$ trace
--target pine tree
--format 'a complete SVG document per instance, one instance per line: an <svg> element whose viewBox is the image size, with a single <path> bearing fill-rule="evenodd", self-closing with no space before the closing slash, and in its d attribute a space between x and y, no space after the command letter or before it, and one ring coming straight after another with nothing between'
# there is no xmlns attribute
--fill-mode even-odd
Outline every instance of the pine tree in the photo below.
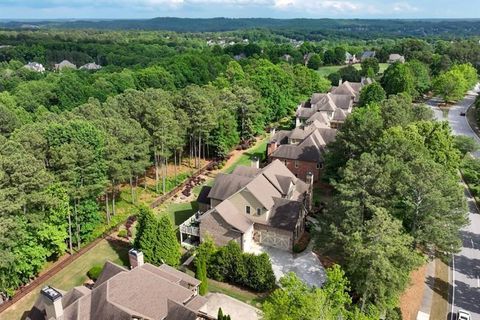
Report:
<svg viewBox="0 0 480 320"><path fill-rule="evenodd" d="M208 282L207 275L207 264L205 256L202 255L198 255L196 261L196 278L201 281L199 288L199 294L203 296L207 293Z"/></svg>
<svg viewBox="0 0 480 320"><path fill-rule="evenodd" d="M159 219L156 218L150 209L143 207L140 210L134 246L142 251L144 255L145 261L157 265L164 263L173 266L178 266L180 259L180 246L177 240L175 230L170 219L166 216L164 216Z"/></svg>
<svg viewBox="0 0 480 320"><path fill-rule="evenodd" d="M158 229L157 227L158 245L156 248L156 255L157 261L159 260L171 266L178 266L180 261L181 255L180 250L180 246L176 236L176 232L170 219L166 216L162 216L157 223Z"/></svg>

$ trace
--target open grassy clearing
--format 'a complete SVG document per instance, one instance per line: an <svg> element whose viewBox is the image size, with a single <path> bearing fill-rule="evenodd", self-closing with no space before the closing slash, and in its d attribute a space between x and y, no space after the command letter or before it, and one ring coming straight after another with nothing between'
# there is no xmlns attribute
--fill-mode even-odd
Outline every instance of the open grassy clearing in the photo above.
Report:
<svg viewBox="0 0 480 320"><path fill-rule="evenodd" d="M338 65L336 66L326 66L320 67L317 71L321 76L326 77L330 74L336 72L340 69L347 66L348 65ZM388 63L381 63L379 64L380 68L379 73L383 73L389 65ZM353 65L357 70L361 70L361 66L359 63Z"/></svg>
<svg viewBox="0 0 480 320"><path fill-rule="evenodd" d="M259 158L262 162L266 157L266 151L268 140L267 136L261 140L254 146L252 148L248 149L237 159L230 165L226 166L222 169L222 172L227 173L231 173L236 167L240 165L249 166L251 165L251 160L255 157Z"/></svg>

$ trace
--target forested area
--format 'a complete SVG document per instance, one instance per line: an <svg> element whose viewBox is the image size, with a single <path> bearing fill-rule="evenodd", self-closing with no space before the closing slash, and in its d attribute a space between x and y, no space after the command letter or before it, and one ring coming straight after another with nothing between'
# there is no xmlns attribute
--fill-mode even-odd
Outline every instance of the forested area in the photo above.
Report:
<svg viewBox="0 0 480 320"><path fill-rule="evenodd" d="M430 110L421 106L412 106L411 96L403 92L356 109L339 132L327 155L327 175L336 190L334 201L338 205L329 212L325 228L329 231L322 235L322 247L331 249L342 257L343 264L362 311L374 306L394 319L395 310L401 294L409 284L410 273L424 262L427 255L445 256L460 249L459 231L468 221L463 194L463 189L459 183L458 172L461 156L447 123L434 121Z"/></svg>
<svg viewBox="0 0 480 320"><path fill-rule="evenodd" d="M71 29L103 29L116 30L120 29L166 30L181 32L219 32L236 30L253 29L269 30L273 33L302 39L319 41L323 39L335 38L362 39L368 38L387 37L393 38L410 36L421 37L431 36L449 38L454 38L466 36L477 36L480 29L480 21L473 19L469 20L439 19L416 20L368 19L281 19L259 18L219 18L201 19L166 17L161 17L152 19L138 20L133 19L125 20L99 20L93 21L89 20L65 21L34 21L29 24L38 27L49 27ZM7 28L19 28L25 26L25 21L0 22L0 26Z"/></svg>

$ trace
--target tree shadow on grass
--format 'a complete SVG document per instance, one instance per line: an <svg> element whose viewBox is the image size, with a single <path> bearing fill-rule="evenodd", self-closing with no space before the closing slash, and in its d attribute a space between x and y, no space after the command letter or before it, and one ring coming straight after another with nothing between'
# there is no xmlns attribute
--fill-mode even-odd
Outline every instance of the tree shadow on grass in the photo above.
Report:
<svg viewBox="0 0 480 320"><path fill-rule="evenodd" d="M117 254L121 262L121 264L128 267L129 263L128 252L131 247L132 246L128 243L124 241L112 238L108 238L106 239L109 245Z"/></svg>

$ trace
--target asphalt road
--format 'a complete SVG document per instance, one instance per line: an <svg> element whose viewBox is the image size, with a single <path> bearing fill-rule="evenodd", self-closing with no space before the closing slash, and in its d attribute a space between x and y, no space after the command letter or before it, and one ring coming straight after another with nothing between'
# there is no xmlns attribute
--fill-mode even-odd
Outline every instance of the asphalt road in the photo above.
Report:
<svg viewBox="0 0 480 320"><path fill-rule="evenodd" d="M470 224L460 232L463 242L463 246L460 252L454 256L453 260L450 267L453 270L450 285L454 284L450 295L451 313L449 319L455 319L456 312L460 309L466 310L470 312L473 320L480 320L480 214L467 188L465 191L469 212ZM470 136L480 143L480 139L470 127L465 116L460 115L461 112L465 112L468 108L475 100L476 96L476 92L480 91L480 86L477 86L475 91L471 91L465 98L450 109L447 119L443 118L444 114L435 106L439 101L435 99L430 100L428 103L433 109L438 120L448 120L454 134ZM480 159L480 152L476 152L474 156Z"/></svg>

